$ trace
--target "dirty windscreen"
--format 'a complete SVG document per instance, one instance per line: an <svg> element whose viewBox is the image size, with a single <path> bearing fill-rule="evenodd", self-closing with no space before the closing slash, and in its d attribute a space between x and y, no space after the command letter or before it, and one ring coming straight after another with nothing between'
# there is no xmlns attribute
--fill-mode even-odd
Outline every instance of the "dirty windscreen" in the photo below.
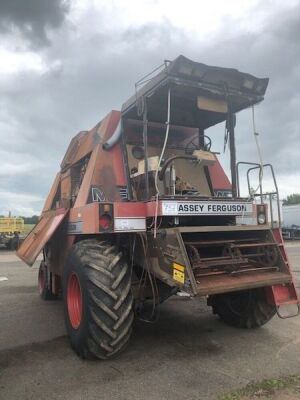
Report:
<svg viewBox="0 0 300 400"><path fill-rule="evenodd" d="M204 164L195 160L193 155L195 150L199 150L199 131L197 128L175 127L170 128L167 144L163 156L161 167L168 163L168 168L165 169L164 174L158 181L160 193L166 195L177 195L212 196L208 180L206 168ZM145 169L145 151L142 136L142 127L139 121L132 122L127 125L126 134L126 145L130 175L134 193L137 198L141 196L144 189ZM148 139L147 154L148 164L149 186L150 195L155 195L156 191L154 183L154 177L162 150L165 137L165 127L161 124L149 123L148 132ZM172 185L172 179L175 181Z"/></svg>

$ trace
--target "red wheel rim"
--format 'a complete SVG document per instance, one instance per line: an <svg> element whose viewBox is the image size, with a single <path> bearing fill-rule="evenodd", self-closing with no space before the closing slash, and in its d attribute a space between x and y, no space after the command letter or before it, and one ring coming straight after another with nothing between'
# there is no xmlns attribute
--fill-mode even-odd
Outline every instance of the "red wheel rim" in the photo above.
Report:
<svg viewBox="0 0 300 400"><path fill-rule="evenodd" d="M80 283L77 274L73 272L68 278L67 291L67 301L68 313L71 325L74 329L78 328L81 322L82 316L82 295Z"/></svg>
<svg viewBox="0 0 300 400"><path fill-rule="evenodd" d="M38 278L38 282L39 292L42 293L44 289L45 285L45 274L43 269L41 267L39 270Z"/></svg>

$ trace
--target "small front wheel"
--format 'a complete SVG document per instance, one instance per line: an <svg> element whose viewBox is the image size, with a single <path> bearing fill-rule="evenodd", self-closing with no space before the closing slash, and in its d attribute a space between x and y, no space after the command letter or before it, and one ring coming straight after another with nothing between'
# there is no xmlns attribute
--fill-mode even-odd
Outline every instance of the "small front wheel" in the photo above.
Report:
<svg viewBox="0 0 300 400"><path fill-rule="evenodd" d="M38 286L40 297L44 300L53 300L57 299L58 295L53 293L51 289L49 275L49 271L47 266L44 261L42 261L39 268L38 277Z"/></svg>

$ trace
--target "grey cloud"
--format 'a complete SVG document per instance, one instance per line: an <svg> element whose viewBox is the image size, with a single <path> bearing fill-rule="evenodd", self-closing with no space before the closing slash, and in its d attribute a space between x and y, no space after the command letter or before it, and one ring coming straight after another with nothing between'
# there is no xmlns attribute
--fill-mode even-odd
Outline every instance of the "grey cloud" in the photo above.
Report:
<svg viewBox="0 0 300 400"><path fill-rule="evenodd" d="M256 117L257 127L260 133L260 140L264 161L273 163L278 173L282 175L292 172L300 174L300 137L299 120L300 94L298 89L300 85L300 49L299 45L300 35L300 4L279 13L273 12L263 28L255 33L245 32L235 33L233 37L226 37L226 26L223 33L219 32L219 39L214 46L210 47L204 57L207 62L219 65L235 66L241 70L249 72L261 77L270 76L270 83L263 103L256 108ZM252 135L251 118L250 111L239 114L239 123L237 127L237 134L238 154L240 159L258 159Z"/></svg>
<svg viewBox="0 0 300 400"><path fill-rule="evenodd" d="M227 30L229 20L211 42L199 44L196 38L175 27L166 19L162 24L156 23L124 29L105 23L105 16L88 13L82 17L79 29L67 22L56 32L52 45L39 50L49 69L43 73L25 71L8 80L0 81L0 90L4 94L0 100L0 130L2 150L17 160L29 154L37 163L32 162L32 170L13 174L6 177L0 176L0 189L15 192L45 197L71 137L81 130L91 128L112 109L120 109L121 105L134 92L134 82L158 65L165 59L172 59L180 54L208 64L234 67L261 77L270 76L270 83L265 101L257 109L257 123L264 160L275 165L277 172L283 176L291 170L300 175L299 150L300 136L298 118L298 110L300 106L300 95L298 91L300 83L299 25L300 5L279 14L273 11L263 28L255 32ZM251 129L250 110L238 115L237 138L239 160L254 160L257 156ZM212 134L215 150L222 150L224 127L216 127ZM228 163L227 153L223 160Z"/></svg>
<svg viewBox="0 0 300 400"><path fill-rule="evenodd" d="M69 9L69 0L1 0L0 5L0 29L2 33L12 33L16 29L29 40L32 45L39 46L49 44L49 40L47 34L47 28L57 28L62 24Z"/></svg>

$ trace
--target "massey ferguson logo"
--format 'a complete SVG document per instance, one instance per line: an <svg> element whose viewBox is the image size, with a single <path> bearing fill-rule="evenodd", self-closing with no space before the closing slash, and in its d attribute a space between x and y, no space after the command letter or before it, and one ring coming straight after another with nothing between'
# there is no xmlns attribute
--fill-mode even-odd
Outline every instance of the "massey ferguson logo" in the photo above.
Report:
<svg viewBox="0 0 300 400"><path fill-rule="evenodd" d="M107 199L106 198L104 191L101 188L97 187L91 187L90 197L92 202L103 202Z"/></svg>
<svg viewBox="0 0 300 400"><path fill-rule="evenodd" d="M162 209L163 215L241 215L252 214L252 203L247 203L217 202L163 202Z"/></svg>
<svg viewBox="0 0 300 400"><path fill-rule="evenodd" d="M208 204L207 206L204 204L179 204L178 207L178 211L179 213L183 212L198 213L202 213L205 209L205 207L208 212L222 212L229 213L234 212L234 213L238 212L239 213L248 211L246 205L242 204Z"/></svg>

